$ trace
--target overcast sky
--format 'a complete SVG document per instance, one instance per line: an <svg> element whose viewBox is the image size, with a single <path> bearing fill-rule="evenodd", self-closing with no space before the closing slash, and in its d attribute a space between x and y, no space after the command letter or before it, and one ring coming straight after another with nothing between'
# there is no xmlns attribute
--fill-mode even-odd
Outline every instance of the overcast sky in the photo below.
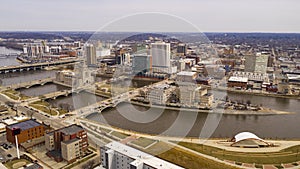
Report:
<svg viewBox="0 0 300 169"><path fill-rule="evenodd" d="M106 24L119 18L130 15L137 13L148 12L165 13L177 16L186 20L193 24L204 32L300 32L300 0L47 0L0 0L0 31L33 31L37 30L44 31L94 31L98 30ZM142 25L146 23L153 23L152 25L164 24L173 28L178 26L180 22L177 25L163 20L159 21L159 15L154 15L144 21L134 19L127 22L127 24L131 25L130 30L139 29L137 25ZM170 28L161 28L165 30Z"/></svg>

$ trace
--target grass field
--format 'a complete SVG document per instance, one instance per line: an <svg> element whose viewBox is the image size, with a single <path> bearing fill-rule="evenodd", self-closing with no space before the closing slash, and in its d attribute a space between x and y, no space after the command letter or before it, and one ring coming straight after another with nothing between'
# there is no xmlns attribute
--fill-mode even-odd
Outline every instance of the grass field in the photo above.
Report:
<svg viewBox="0 0 300 169"><path fill-rule="evenodd" d="M235 167L227 166L218 162L202 157L193 153L187 152L184 150L177 147L171 147L167 144L162 142L159 142L147 149L145 151L157 157L173 163L188 169L239 169Z"/></svg>
<svg viewBox="0 0 300 169"><path fill-rule="evenodd" d="M6 90L2 92L3 94L9 97L14 100L25 100L31 97L22 94L14 90L10 89L11 90Z"/></svg>
<svg viewBox="0 0 300 169"><path fill-rule="evenodd" d="M7 91L3 91L2 94L3 94L10 98L14 100L18 100L21 98L18 96L19 94L12 91L14 90L5 90Z"/></svg>
<svg viewBox="0 0 300 169"><path fill-rule="evenodd" d="M129 136L129 135L121 133L114 131L110 134L120 139L124 139Z"/></svg>
<svg viewBox="0 0 300 169"><path fill-rule="evenodd" d="M9 169L14 169L22 167L24 165L26 165L31 163L31 162L25 159L17 159L15 160L6 162L4 165ZM21 165L22 163L23 165Z"/></svg>
<svg viewBox="0 0 300 169"><path fill-rule="evenodd" d="M150 145L156 142L156 140L154 140L146 138L141 137L137 139L131 142L131 143L141 147L145 148Z"/></svg>
<svg viewBox="0 0 300 169"><path fill-rule="evenodd" d="M46 113L50 115L57 115L57 110L55 108L51 108L50 110L50 104L48 102L42 101L38 101L30 104L28 105L30 106Z"/></svg>
<svg viewBox="0 0 300 169"><path fill-rule="evenodd" d="M279 165L283 163L290 163L298 161L300 161L300 145L298 146L291 147L277 152L268 152L264 153L258 152L259 153L249 152L235 152L223 150L218 148L204 145L200 144L188 143L184 142L180 142L179 145L183 146L201 153L205 154L218 158L218 159L227 160L245 163L267 164L272 164Z"/></svg>

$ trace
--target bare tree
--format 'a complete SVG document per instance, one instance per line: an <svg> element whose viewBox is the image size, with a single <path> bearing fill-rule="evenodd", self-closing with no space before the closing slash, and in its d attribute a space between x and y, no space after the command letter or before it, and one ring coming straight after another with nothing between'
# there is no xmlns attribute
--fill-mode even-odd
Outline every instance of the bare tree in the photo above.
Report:
<svg viewBox="0 0 300 169"><path fill-rule="evenodd" d="M30 118L31 120L34 113L33 111L27 111L27 114Z"/></svg>

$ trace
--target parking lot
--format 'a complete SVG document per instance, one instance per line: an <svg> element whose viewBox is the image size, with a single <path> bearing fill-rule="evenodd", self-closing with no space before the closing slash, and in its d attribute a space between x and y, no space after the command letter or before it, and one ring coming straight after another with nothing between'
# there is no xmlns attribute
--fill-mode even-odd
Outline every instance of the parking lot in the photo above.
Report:
<svg viewBox="0 0 300 169"><path fill-rule="evenodd" d="M18 156L17 155L17 154L15 145L12 144L6 141L6 134L1 134L0 137L0 162L4 162L12 159ZM24 154L22 153L24 152L20 151L20 155Z"/></svg>

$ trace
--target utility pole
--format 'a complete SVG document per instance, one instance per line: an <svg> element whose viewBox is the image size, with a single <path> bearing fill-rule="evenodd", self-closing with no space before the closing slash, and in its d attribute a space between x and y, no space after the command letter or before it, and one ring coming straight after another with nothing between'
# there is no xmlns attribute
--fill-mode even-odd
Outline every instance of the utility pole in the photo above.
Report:
<svg viewBox="0 0 300 169"><path fill-rule="evenodd" d="M20 159L20 156L18 144L18 135L20 134L21 130L20 128L14 128L13 127L12 132L15 137L15 141L16 145L17 155L18 159Z"/></svg>

